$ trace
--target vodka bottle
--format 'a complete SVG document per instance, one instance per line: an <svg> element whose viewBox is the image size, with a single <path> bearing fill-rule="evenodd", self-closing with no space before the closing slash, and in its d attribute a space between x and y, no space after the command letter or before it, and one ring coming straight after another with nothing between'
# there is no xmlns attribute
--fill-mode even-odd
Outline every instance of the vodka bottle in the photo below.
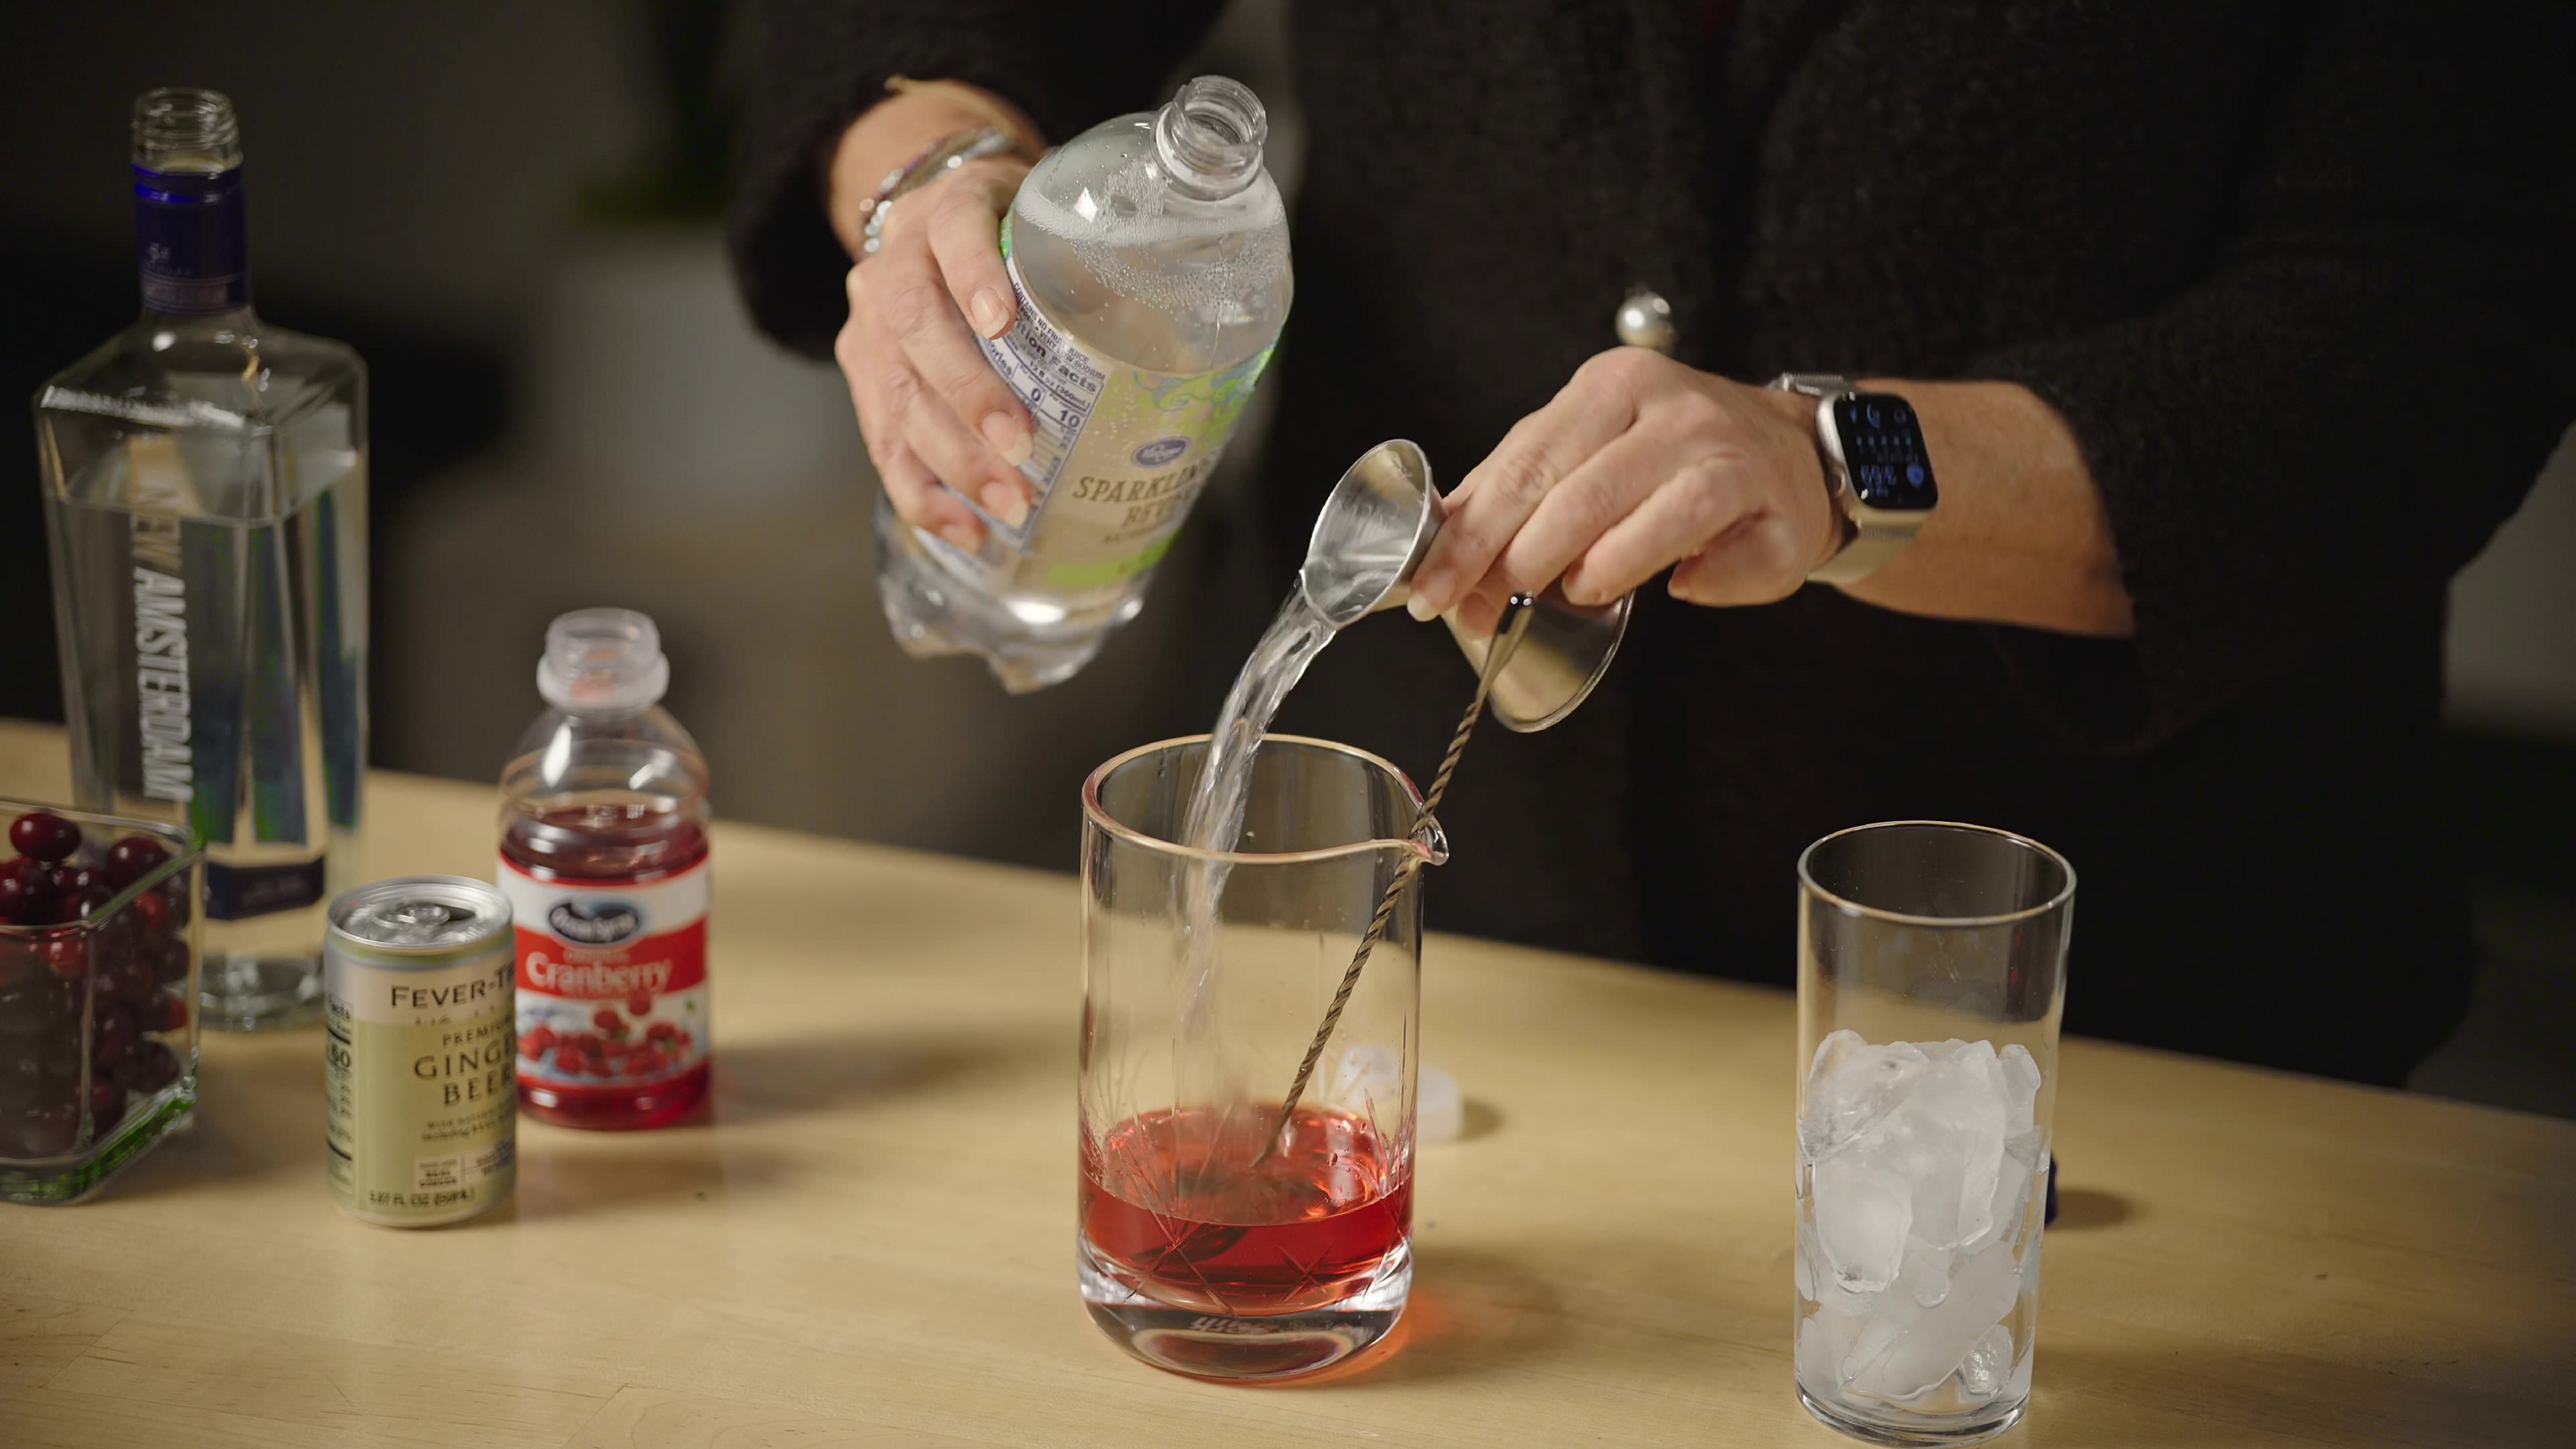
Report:
<svg viewBox="0 0 2576 1449"><path fill-rule="evenodd" d="M269 326L253 312L248 289L240 134L230 101L210 90L164 89L145 94L135 106L132 154L142 301L137 321L45 384L34 403L76 795L82 808L184 824L206 846L203 1020L248 1030L317 1016L326 902L357 879L356 843L365 752L366 451L363 365L347 346Z"/></svg>
<svg viewBox="0 0 2576 1449"><path fill-rule="evenodd" d="M1064 681L1089 662L1109 633L1139 612L1151 574L1208 479L1277 340L1292 294L1285 206L1261 159L1267 119L1253 92L1230 79L1198 77L1158 112L1126 115L1097 126L1044 158L1019 188L1000 238L1016 292L1016 321L984 351L1034 417L1032 455L1022 467L1035 499L1020 527L983 512L987 541L974 553L903 524L880 497L875 523L883 603L898 641L916 658L963 652L982 656L1006 688L1021 693Z"/></svg>

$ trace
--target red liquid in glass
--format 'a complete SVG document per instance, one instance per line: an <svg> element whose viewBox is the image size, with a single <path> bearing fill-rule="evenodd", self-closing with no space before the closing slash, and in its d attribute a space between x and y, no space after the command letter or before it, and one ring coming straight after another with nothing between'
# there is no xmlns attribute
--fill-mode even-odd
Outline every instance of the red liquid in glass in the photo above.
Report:
<svg viewBox="0 0 2576 1449"><path fill-rule="evenodd" d="M1292 1314L1329 1306L1366 1289L1386 1255L1405 1241L1410 1223L1410 1169L1368 1122L1339 1113L1304 1109L1296 1114L1287 1145L1256 1169L1252 1165L1278 1113L1275 1104L1221 1118L1210 1108L1180 1109L1132 1117L1096 1141L1085 1135L1080 1210L1083 1235L1105 1266L1141 1294L1170 1306L1241 1317Z"/></svg>
<svg viewBox="0 0 2576 1449"><path fill-rule="evenodd" d="M511 816L500 845L502 857L539 881L569 880L630 885L648 884L699 864L708 854L706 833L694 813L669 800L630 797L566 805ZM604 1083L598 1087L571 1088L520 1077L521 1111L544 1122L594 1129L647 1128L666 1125L686 1115L706 1093L712 1059L703 1059L684 1073L637 1084Z"/></svg>

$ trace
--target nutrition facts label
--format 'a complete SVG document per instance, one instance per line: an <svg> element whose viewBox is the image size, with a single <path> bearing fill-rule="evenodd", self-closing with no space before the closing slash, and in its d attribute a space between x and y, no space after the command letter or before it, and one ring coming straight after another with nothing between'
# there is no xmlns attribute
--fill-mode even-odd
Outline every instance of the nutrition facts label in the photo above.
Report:
<svg viewBox="0 0 2576 1449"><path fill-rule="evenodd" d="M1104 389L1108 377L1102 363L1048 322L1032 301L1014 261L1008 264L1016 298L1016 319L1000 338L983 340L982 347L998 373L1029 409L1035 422L1031 458L1021 469L1035 487L1036 503L1022 527L1016 530L986 514L995 532L1015 546L1025 546L1073 448Z"/></svg>

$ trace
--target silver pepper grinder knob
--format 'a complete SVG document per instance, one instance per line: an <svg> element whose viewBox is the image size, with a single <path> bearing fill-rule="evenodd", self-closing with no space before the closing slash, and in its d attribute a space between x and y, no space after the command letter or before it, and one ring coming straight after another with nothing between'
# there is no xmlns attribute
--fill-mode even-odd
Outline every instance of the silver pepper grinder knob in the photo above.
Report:
<svg viewBox="0 0 2576 1449"><path fill-rule="evenodd" d="M1677 338L1671 305L1660 294L1638 286L1621 302L1614 319L1614 329L1620 343L1670 354Z"/></svg>

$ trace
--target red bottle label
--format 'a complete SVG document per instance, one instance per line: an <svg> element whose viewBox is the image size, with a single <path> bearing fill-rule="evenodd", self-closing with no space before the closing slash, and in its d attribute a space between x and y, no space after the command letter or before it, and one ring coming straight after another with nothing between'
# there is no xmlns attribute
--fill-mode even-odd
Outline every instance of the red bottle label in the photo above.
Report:
<svg viewBox="0 0 2576 1449"><path fill-rule="evenodd" d="M504 857L497 878L515 913L520 1078L568 1091L625 1090L685 1073L705 1060L710 1047L706 962L709 861L645 882L537 878Z"/></svg>

